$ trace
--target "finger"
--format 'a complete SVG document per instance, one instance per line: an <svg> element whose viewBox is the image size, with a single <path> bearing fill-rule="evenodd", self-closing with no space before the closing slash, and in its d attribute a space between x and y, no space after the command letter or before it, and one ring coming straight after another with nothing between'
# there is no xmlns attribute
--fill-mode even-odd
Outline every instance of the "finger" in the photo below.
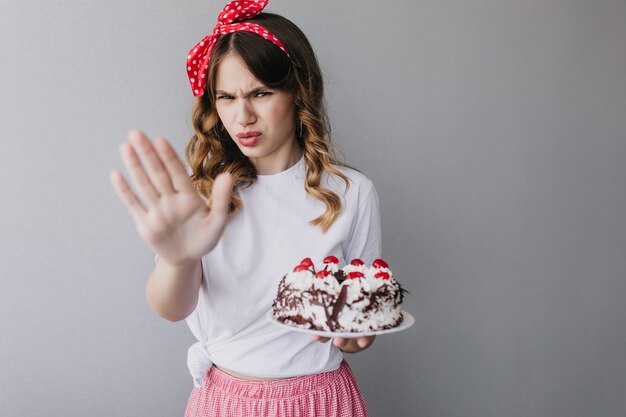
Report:
<svg viewBox="0 0 626 417"><path fill-rule="evenodd" d="M142 162L145 166L145 171L150 181L156 190L161 195L168 195L174 193L174 188L170 176L154 146L146 136L140 130L131 130L128 135L130 141Z"/></svg>
<svg viewBox="0 0 626 417"><path fill-rule="evenodd" d="M215 178L211 191L211 217L224 220L227 218L230 205L233 182L232 177L229 173L222 173Z"/></svg>
<svg viewBox="0 0 626 417"><path fill-rule="evenodd" d="M181 192L191 193L196 191L184 165L174 149L165 138L158 137L155 141L154 145L170 177L175 190Z"/></svg>
<svg viewBox="0 0 626 417"><path fill-rule="evenodd" d="M228 218L233 181L231 175L228 173L222 173L216 177L211 190L211 210L207 221L208 225L207 236L220 236L225 228Z"/></svg>
<svg viewBox="0 0 626 417"><path fill-rule="evenodd" d="M312 335L311 338L312 340L322 342L320 343L325 343L329 341L331 339L327 337L324 337L316 335Z"/></svg>
<svg viewBox="0 0 626 417"><path fill-rule="evenodd" d="M345 347L348 345L349 341L348 339L344 338L336 337L338 338L334 338L333 343L336 347L340 348L340 349Z"/></svg>
<svg viewBox="0 0 626 417"><path fill-rule="evenodd" d="M364 349L370 346L373 342L375 338L375 336L372 336L368 337L362 337L357 339L357 344L360 348Z"/></svg>
<svg viewBox="0 0 626 417"><path fill-rule="evenodd" d="M211 206L212 210L223 211L227 211L230 205L233 182L232 176L228 172L224 172L216 177L212 187L211 198Z"/></svg>
<svg viewBox="0 0 626 417"><path fill-rule="evenodd" d="M135 187L136 191L146 204L155 204L159 197L159 195L153 186L145 172L137 155L132 145L128 143L123 143L119 148L122 159L128 171L130 177Z"/></svg>
<svg viewBox="0 0 626 417"><path fill-rule="evenodd" d="M134 194L122 174L118 171L114 171L110 173L109 178L117 195L136 221L143 218L146 214L146 210L138 199Z"/></svg>

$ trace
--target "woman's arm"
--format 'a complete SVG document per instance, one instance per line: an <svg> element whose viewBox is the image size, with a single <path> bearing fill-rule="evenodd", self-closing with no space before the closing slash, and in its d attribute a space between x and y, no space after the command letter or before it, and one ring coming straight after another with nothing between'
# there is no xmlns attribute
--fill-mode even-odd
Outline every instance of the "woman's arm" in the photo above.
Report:
<svg viewBox="0 0 626 417"><path fill-rule="evenodd" d="M110 180L118 196L133 217L140 236L153 251L162 256L148 279L146 286L146 295L149 305L161 316L169 320L178 321L187 317L195 308L202 279L201 258L216 246L229 218L229 207L232 189L232 177L224 172L216 177L212 187L211 210L193 184L181 160L167 140L162 138L152 142L140 131L134 130L129 133L128 143L120 145L121 155L136 188L137 195L120 172L114 170L110 175Z"/></svg>
<svg viewBox="0 0 626 417"><path fill-rule="evenodd" d="M149 277L146 286L146 297L149 305L157 314L166 319L172 321L179 321L184 319L192 313L197 303L199 290L202 279L202 272L201 261L194 261L179 265L173 265L161 258L155 268Z"/></svg>

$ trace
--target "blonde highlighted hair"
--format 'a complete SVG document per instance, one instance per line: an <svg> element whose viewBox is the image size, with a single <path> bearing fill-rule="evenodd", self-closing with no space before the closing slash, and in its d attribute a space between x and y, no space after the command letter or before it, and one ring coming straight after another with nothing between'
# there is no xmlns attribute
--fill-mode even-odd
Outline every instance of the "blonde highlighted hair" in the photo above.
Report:
<svg viewBox="0 0 626 417"><path fill-rule="evenodd" d="M234 181L234 190L231 197L230 212L234 211L243 206L235 191L250 185L255 181L257 173L253 165L232 140L220 120L215 107L215 79L218 65L223 57L230 53L238 55L253 75L266 86L296 93L294 121L298 127L296 139L304 151L305 177L305 191L312 197L324 203L326 209L321 215L310 221L311 225L320 227L326 233L342 210L341 200L337 194L321 185L324 172L342 178L348 190L350 180L337 167L348 167L337 159L330 139L330 127L324 104L322 73L311 45L297 26L284 17L269 13L262 13L248 20L267 29L279 39L289 52L289 57L276 46L258 35L246 32L236 32L220 37L213 50L208 70L206 91L194 103L192 114L194 134L186 146L185 155L192 172L191 178L197 190L210 201L211 189L215 178L222 172L230 172Z"/></svg>

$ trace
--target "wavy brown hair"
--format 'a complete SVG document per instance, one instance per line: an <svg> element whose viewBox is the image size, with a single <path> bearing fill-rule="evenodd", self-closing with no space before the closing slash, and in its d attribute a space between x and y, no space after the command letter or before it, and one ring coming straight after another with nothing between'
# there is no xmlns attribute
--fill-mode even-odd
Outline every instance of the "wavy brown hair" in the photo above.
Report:
<svg viewBox="0 0 626 417"><path fill-rule="evenodd" d="M345 182L347 191L350 181L336 166L348 166L337 160L330 139L330 127L324 103L323 78L316 56L306 37L298 27L286 18L272 13L262 13L246 21L255 23L267 29L278 38L289 52L289 57L275 45L258 35L246 32L237 32L221 36L212 51L207 77L207 86L203 95L194 100L192 116L194 134L186 145L185 155L192 172L191 178L197 190L210 201L211 189L215 178L222 172L231 172L235 191L253 184L257 176L255 168L248 158L241 152L220 121L215 104L215 81L218 66L224 56L232 52L240 57L253 76L267 87L296 93L294 121L302 126L295 138L304 151L305 173L305 190L309 195L325 204L327 210L309 222L326 232L341 212L341 200L336 193L320 185L324 172L338 176ZM240 199L234 190L231 198L230 212L234 211L243 205Z"/></svg>

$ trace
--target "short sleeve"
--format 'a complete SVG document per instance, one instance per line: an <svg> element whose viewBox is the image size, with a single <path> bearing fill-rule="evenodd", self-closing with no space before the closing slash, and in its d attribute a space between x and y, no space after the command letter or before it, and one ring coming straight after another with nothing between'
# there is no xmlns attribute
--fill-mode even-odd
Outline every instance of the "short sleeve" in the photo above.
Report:
<svg viewBox="0 0 626 417"><path fill-rule="evenodd" d="M347 263L353 259L358 258L362 260L367 264L371 264L374 260L381 257L382 245L381 229L380 208L378 195L372 183L359 197L354 225L345 255Z"/></svg>

